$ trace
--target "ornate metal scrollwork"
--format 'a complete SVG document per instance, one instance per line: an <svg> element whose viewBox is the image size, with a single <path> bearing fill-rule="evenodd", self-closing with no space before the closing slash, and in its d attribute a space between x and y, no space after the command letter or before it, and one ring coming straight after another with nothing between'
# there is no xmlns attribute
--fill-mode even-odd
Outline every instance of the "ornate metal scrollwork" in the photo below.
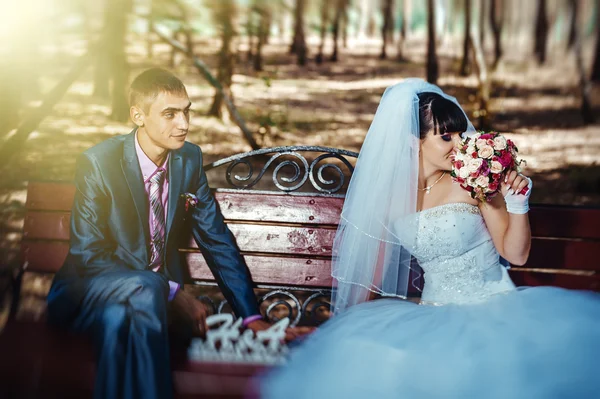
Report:
<svg viewBox="0 0 600 399"><path fill-rule="evenodd" d="M274 313L283 306L287 311L284 317L288 317L290 320L290 326L294 326L297 325L301 318L302 314L302 308L299 300L290 292L282 290L274 290L264 295L259 301L259 305L270 299L270 298L279 296L286 298L275 300L269 304L265 312L267 319L273 322L277 322L283 318L272 313ZM290 303L290 300L295 306L295 313L294 308Z"/></svg>
<svg viewBox="0 0 600 399"><path fill-rule="evenodd" d="M342 168L334 163L318 164L326 159L333 158L339 160L348 170L350 175L353 171L353 166L345 157L356 158L358 153L333 148L306 146L291 146L289 147L277 147L258 150L232 156L205 166L206 171L228 164L225 178L231 187L237 189L249 189L255 186L267 173L269 169L273 167L272 176L272 181L277 188L284 192L292 192L301 189L309 179L314 189L323 194L333 194L339 191L344 185L346 179ZM270 158L256 175L251 158L271 154ZM306 152L323 153L310 162L299 152ZM335 179L326 179L323 173L327 170L331 170L335 174ZM247 170L245 175L235 173L234 169L239 169L240 165L244 165ZM282 171L292 169L293 173L292 177L282 176Z"/></svg>
<svg viewBox="0 0 600 399"><path fill-rule="evenodd" d="M330 312L331 304L329 299L331 294L328 292L322 291L313 294L305 300L302 309L302 313L304 317L311 321L315 324L320 324L328 320ZM322 313L326 315L325 317L318 317ZM326 298L325 300L321 299ZM322 298L318 300L318 298Z"/></svg>
<svg viewBox="0 0 600 399"><path fill-rule="evenodd" d="M354 170L353 166L344 158L338 154L331 153L327 154L324 154L314 159L310 166L309 177L314 188L321 192L331 194L337 192L343 187L345 180L344 174L341 168L334 164L329 163L327 164L321 165L317 171L318 183L314 178L315 169L318 163L327 158L335 158L341 160L351 172ZM326 188L320 185L322 184L327 185L331 185L335 184L335 180L325 180L323 176L323 171L326 169L332 169L337 172L339 181L337 185L331 188Z"/></svg>
<svg viewBox="0 0 600 399"><path fill-rule="evenodd" d="M305 299L303 303L299 300L297 296L285 289L276 289L268 292L258 299L259 305L267 304L264 314L269 321L275 323L286 317L290 320L290 326L295 326L302 320L308 321L308 324L313 324L317 325L326 321L329 317L330 302L329 301L330 292L326 290L316 292ZM217 308L215 313L221 314L226 313L232 313L226 300L222 300Z"/></svg>

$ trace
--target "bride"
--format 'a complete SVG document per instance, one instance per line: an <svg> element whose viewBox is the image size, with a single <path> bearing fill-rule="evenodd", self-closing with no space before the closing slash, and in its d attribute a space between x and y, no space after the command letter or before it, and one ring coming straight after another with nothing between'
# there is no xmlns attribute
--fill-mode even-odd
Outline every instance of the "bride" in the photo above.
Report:
<svg viewBox="0 0 600 399"><path fill-rule="evenodd" d="M597 397L600 391L598 372L600 353L600 294L549 287L516 289L501 260L520 266L526 262L532 242L527 212L532 183L530 179L513 171L507 174L501 192L489 203L479 203L450 178L451 154L461 135L475 133L472 125L454 98L445 94L436 86L417 79L409 79L385 91L360 153L348 191L335 241L332 274L336 281L332 298L334 316L293 352L287 365L273 371L260 381L261 396L268 398L573 398ZM424 283L420 304L405 300L420 276L420 269L423 273ZM383 299L368 301L376 293ZM516 194L528 186L527 194Z"/></svg>

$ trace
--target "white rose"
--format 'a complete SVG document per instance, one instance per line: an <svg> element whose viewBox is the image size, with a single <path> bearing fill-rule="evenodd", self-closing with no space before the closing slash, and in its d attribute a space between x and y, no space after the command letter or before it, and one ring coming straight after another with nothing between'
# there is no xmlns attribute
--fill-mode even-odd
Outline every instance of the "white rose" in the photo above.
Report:
<svg viewBox="0 0 600 399"><path fill-rule="evenodd" d="M490 169L491 173L496 174L502 172L503 168L502 164L500 162L496 161L493 161L492 160Z"/></svg>
<svg viewBox="0 0 600 399"><path fill-rule="evenodd" d="M482 160L478 158L474 159L470 159L466 166L466 167L470 174L478 171L482 164Z"/></svg>
<svg viewBox="0 0 600 399"><path fill-rule="evenodd" d="M490 146L486 145L482 147L480 147L478 154L481 158L483 158L487 159L492 157L494 153L494 149Z"/></svg>
<svg viewBox="0 0 600 399"><path fill-rule="evenodd" d="M480 149L488 145L487 142L487 140L481 139L477 139L476 142L476 147Z"/></svg>
<svg viewBox="0 0 600 399"><path fill-rule="evenodd" d="M483 175L476 178L475 183L479 186L483 188L487 188L489 183L489 180L487 176L483 176Z"/></svg>
<svg viewBox="0 0 600 399"><path fill-rule="evenodd" d="M497 136L499 137L494 138L494 149L498 150L502 150L506 149L507 145L507 143L506 139L502 136Z"/></svg>
<svg viewBox="0 0 600 399"><path fill-rule="evenodd" d="M468 177L470 173L466 166L464 167L459 170L459 177L464 179Z"/></svg>

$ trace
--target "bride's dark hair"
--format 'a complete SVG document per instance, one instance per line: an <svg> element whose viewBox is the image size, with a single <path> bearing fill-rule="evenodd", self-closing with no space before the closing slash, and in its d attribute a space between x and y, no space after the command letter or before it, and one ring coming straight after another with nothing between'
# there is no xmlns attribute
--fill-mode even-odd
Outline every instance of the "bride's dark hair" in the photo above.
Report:
<svg viewBox="0 0 600 399"><path fill-rule="evenodd" d="M419 127L420 139L424 139L431 130L436 134L442 134L459 132L463 132L467 130L468 122L464 113L456 103L436 93L430 92L418 93L419 103Z"/></svg>

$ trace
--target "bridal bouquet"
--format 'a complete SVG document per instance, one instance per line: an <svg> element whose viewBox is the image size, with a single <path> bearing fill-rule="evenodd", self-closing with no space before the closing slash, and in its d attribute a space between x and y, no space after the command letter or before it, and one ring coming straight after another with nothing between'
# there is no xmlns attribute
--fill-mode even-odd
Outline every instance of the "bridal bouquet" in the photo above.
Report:
<svg viewBox="0 0 600 399"><path fill-rule="evenodd" d="M472 198L488 203L500 190L501 184L506 174L512 170L519 172L524 161L517 158L518 150L513 141L507 139L502 135L496 132L480 132L462 140L454 152L452 159L452 169L451 176L461 187L470 192ZM527 193L527 186L521 193Z"/></svg>

